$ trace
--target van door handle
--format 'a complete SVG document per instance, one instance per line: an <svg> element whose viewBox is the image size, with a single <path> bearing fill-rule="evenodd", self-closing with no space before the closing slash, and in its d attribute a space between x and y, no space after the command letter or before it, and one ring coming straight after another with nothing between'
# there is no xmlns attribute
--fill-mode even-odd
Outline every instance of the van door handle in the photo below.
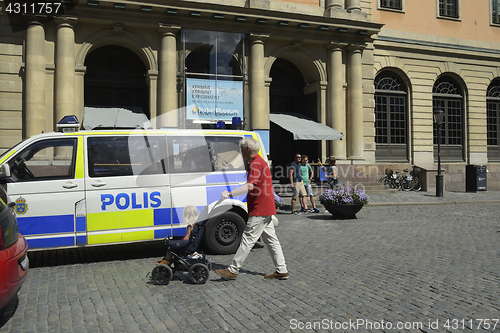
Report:
<svg viewBox="0 0 500 333"><path fill-rule="evenodd" d="M101 187L106 185L107 184L99 180L97 181L96 182L91 184L93 187Z"/></svg>
<svg viewBox="0 0 500 333"><path fill-rule="evenodd" d="M64 188L69 189L77 187L78 185L74 183L70 182L67 182L63 185L61 186Z"/></svg>

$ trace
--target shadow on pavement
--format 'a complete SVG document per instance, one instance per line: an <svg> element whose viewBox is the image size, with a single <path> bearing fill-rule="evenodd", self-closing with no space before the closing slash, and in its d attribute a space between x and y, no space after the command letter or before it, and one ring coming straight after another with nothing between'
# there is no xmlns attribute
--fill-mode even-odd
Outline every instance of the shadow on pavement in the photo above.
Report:
<svg viewBox="0 0 500 333"><path fill-rule="evenodd" d="M218 264L216 263L212 263L212 270L210 273L210 281L215 282L221 282L230 281L232 280L228 280L221 277L216 273L215 272L216 269L223 269L227 268L227 265ZM240 269L239 274L248 274L258 276L265 276L265 274L259 272L251 271L244 269Z"/></svg>
<svg viewBox="0 0 500 333"><path fill-rule="evenodd" d="M150 258L151 257L161 257L165 255L165 245L163 240L158 241L140 242L136 243L99 246L90 246L78 248L58 249L38 251L32 251L28 252L29 259L31 268L87 263L109 261Z"/></svg>
<svg viewBox="0 0 500 333"><path fill-rule="evenodd" d="M5 308L0 309L0 328L1 328L12 318L15 313L17 309L19 304L19 300L18 295L16 295L7 306L3 307Z"/></svg>

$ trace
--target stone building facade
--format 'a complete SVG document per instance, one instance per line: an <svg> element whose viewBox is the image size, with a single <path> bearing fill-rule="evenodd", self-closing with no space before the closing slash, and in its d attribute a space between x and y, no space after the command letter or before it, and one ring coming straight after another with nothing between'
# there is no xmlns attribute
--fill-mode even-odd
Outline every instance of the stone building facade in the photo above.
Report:
<svg viewBox="0 0 500 333"><path fill-rule="evenodd" d="M500 189L499 121L500 61L500 27L498 1L426 0L416 2L404 0L396 1L375 0L372 4L372 21L383 22L384 26L374 44L375 102L376 162L410 163L435 172L437 160L437 139L436 126L433 121L433 111L438 108L445 111L441 144L441 160L445 174L445 190L465 190L466 164L487 165L488 189ZM393 124L386 125L383 121L386 106L393 109Z"/></svg>
<svg viewBox="0 0 500 333"><path fill-rule="evenodd" d="M401 169L415 164L431 175L436 169L434 129L431 113L436 106L443 106L451 119L443 150L446 190L463 190L465 186L465 164L487 164L489 169L489 189L500 188L497 144L494 137L493 112L487 109L496 107L497 79L500 75L498 55L498 22L492 21L493 1L483 0L480 6L457 0L460 14L440 12L442 0L425 0L415 3L403 0L278 0L142 1L138 2L93 0L63 1L59 13L6 13L13 1L3 0L0 5L0 153L30 135L54 130L57 122L65 115L75 114L79 120L85 119L86 106L139 107L156 127L192 128L213 126L214 122L197 122L190 119L187 91L189 78L241 82L244 128L258 131L269 143L269 155L275 166L286 166L297 151L308 154L311 160L335 155L342 168L344 178L354 182L378 178L388 164ZM270 113L291 112L301 114L344 133L344 141L294 141L288 132L270 122Z"/></svg>

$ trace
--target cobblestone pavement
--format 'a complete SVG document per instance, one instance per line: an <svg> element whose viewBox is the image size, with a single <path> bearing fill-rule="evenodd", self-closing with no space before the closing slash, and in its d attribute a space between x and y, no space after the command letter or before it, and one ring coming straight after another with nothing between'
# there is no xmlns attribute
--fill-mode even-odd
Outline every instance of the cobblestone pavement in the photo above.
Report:
<svg viewBox="0 0 500 333"><path fill-rule="evenodd" d="M18 296L0 315L0 332L290 332L465 332L496 332L500 331L500 322L493 328L500 315L500 247L499 193L493 192L462 194L445 193L446 203L459 201L463 204L431 204L440 199L422 192L372 196L373 204L365 206L358 214L357 220L333 220L329 214L304 214L296 216L280 210L277 234L282 244L290 274L290 280L278 281L265 280L262 276L273 271L272 262L266 247L255 246L236 281L221 281L213 271L207 284L193 286L185 276L176 273L168 286L159 286L149 283L146 277L164 251L162 242L29 253L31 268L28 277ZM224 267L230 263L232 256L209 255L215 269ZM398 200L414 204L391 206Z"/></svg>

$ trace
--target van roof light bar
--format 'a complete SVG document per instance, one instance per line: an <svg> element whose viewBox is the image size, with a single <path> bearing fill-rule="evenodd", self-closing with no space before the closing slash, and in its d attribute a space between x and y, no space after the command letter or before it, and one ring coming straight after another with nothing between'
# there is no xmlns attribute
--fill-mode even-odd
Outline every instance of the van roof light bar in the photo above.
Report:
<svg viewBox="0 0 500 333"><path fill-rule="evenodd" d="M69 116L65 116L57 123L56 127L58 132L64 132L62 133L71 132L75 132L79 130L80 124L76 116L74 115L67 115Z"/></svg>

